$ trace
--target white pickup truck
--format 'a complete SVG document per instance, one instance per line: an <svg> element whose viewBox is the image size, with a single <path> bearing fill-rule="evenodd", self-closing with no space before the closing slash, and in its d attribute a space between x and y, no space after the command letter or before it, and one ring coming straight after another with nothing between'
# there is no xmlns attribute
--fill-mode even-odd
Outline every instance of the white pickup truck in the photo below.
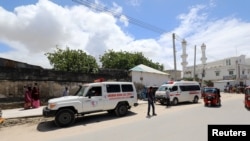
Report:
<svg viewBox="0 0 250 141"><path fill-rule="evenodd" d="M61 127L65 127L70 125L74 122L77 115L82 115L96 112L107 111L110 113L114 113L118 116L125 116L130 108L138 105L137 96L136 90L134 84L131 82L98 82L94 83L90 83L82 85L76 93L75 95L56 98L50 99L47 106L43 109L43 117L55 117L55 124Z"/></svg>

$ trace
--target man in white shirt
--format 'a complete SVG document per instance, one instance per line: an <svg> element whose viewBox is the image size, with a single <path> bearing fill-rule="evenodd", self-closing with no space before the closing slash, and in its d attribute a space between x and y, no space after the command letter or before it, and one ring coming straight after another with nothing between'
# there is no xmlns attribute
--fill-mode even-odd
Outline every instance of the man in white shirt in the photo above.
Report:
<svg viewBox="0 0 250 141"><path fill-rule="evenodd" d="M170 105L170 92L168 88L166 88L166 107L169 107Z"/></svg>

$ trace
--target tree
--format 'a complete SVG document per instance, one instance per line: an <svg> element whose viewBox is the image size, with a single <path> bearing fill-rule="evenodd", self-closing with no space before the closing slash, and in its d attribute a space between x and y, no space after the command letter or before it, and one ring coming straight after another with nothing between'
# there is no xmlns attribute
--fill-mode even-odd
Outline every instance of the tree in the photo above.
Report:
<svg viewBox="0 0 250 141"><path fill-rule="evenodd" d="M67 46L66 50L63 50L57 47L54 53L45 53L45 54L53 67L53 69L63 71L74 72L78 72L89 73L96 72L98 69L98 65L94 57L86 54L86 53L81 50L70 50Z"/></svg>
<svg viewBox="0 0 250 141"><path fill-rule="evenodd" d="M204 79L204 83L206 86L213 87L214 85L214 83L210 80L205 81Z"/></svg>
<svg viewBox="0 0 250 141"><path fill-rule="evenodd" d="M125 51L116 52L112 50L110 50L106 52L105 51L104 55L99 58L103 68L121 69L125 69L127 70L134 67L135 66L141 64L143 64L161 71L163 71L164 67L158 63L153 63L152 60L145 58L141 52L130 53Z"/></svg>

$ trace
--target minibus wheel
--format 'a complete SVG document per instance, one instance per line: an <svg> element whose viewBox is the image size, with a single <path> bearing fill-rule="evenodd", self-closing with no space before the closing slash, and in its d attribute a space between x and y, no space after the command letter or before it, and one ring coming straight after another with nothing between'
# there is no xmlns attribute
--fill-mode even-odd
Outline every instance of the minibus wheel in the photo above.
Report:
<svg viewBox="0 0 250 141"><path fill-rule="evenodd" d="M176 98L174 98L172 102L173 105L177 105L178 103L178 99Z"/></svg>
<svg viewBox="0 0 250 141"><path fill-rule="evenodd" d="M194 103L198 103L198 98L199 97L195 96L193 102Z"/></svg>

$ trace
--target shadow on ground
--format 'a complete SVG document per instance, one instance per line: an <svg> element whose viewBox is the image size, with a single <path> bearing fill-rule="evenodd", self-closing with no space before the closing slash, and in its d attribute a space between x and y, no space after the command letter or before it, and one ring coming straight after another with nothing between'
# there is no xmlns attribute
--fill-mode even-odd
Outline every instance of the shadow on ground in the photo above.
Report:
<svg viewBox="0 0 250 141"><path fill-rule="evenodd" d="M76 118L75 123L68 127L58 127L55 123L53 118L51 121L48 121L40 122L37 127L37 130L41 132L47 132L56 130L64 128L69 128L79 126L87 126L96 123L101 122L105 122L119 118L125 118L129 116L135 116L136 114L136 113L129 111L127 115L123 117L118 117L114 115L109 114L106 112L99 113L97 114L87 115L79 117Z"/></svg>

